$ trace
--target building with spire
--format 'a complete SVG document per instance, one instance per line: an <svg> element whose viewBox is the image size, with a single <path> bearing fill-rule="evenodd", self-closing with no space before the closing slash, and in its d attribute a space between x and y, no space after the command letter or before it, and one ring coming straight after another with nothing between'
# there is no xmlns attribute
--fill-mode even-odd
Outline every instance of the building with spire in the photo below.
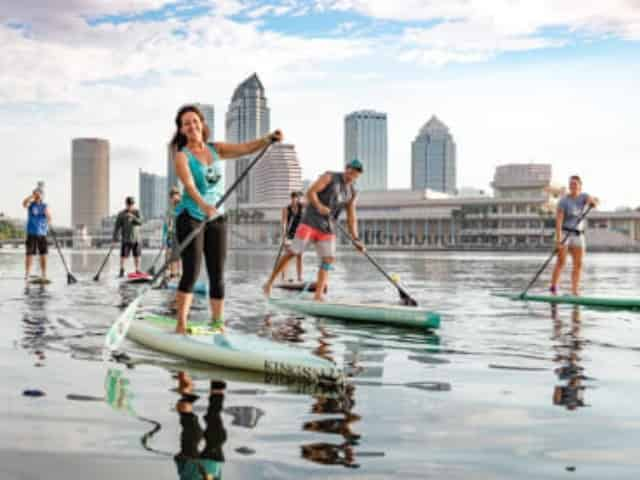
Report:
<svg viewBox="0 0 640 480"><path fill-rule="evenodd" d="M434 115L430 120L423 126L412 144L412 190L423 190L428 189L454 195L456 191L456 144L447 126Z"/></svg>
<svg viewBox="0 0 640 480"><path fill-rule="evenodd" d="M267 105L264 86L255 72L237 87L234 92L225 117L225 141L232 143L240 143L253 140L267 134L270 130L270 111ZM241 203L256 203L256 172L252 171L238 187L227 203L228 208L238 208ZM225 174L227 186L231 185L240 174L247 168L253 156L249 156L225 163Z"/></svg>

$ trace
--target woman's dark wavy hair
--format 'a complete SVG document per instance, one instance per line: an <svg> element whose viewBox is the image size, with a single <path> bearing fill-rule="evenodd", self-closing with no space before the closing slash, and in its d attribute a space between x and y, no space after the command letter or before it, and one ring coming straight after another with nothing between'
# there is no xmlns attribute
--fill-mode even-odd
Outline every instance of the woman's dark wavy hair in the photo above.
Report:
<svg viewBox="0 0 640 480"><path fill-rule="evenodd" d="M185 113L192 112L198 116L203 125L203 141L205 142L209 141L210 131L203 114L197 106L188 104L181 107L178 111L175 118L176 131L171 141L171 145L174 151L181 151L183 147L187 145L187 137L180 132L182 117Z"/></svg>

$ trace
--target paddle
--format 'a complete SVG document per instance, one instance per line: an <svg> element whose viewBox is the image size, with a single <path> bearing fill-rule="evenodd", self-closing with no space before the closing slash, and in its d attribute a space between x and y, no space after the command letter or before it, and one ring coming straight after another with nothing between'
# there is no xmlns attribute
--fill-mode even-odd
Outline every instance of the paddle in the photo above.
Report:
<svg viewBox="0 0 640 480"><path fill-rule="evenodd" d="M162 254L165 250L165 246L163 245L157 255L154 259L147 273L152 276L155 274L155 266Z"/></svg>
<svg viewBox="0 0 640 480"><path fill-rule="evenodd" d="M114 248L114 244L112 242L111 245L107 254L98 271L94 277L93 280L97 282L99 279L100 275L106 264Z"/></svg>
<svg viewBox="0 0 640 480"><path fill-rule="evenodd" d="M291 225L292 219L288 219L287 226L285 232L281 241L279 250L275 260L274 265L271 272L275 271L282 253L286 240L286 236ZM283 273L283 277L284 279L284 275Z"/></svg>
<svg viewBox="0 0 640 480"><path fill-rule="evenodd" d="M141 293L134 299L120 316L116 320L107 333L105 339L105 346L108 350L113 351L117 349L124 339L131 323L133 320L138 307L143 297L154 283L162 276L170 264L180 259L181 252L192 242L195 237L199 235L209 222L219 217L213 217L204 221L185 238L173 251L169 258L153 277L149 285L143 289ZM255 165L263 156L273 143L273 139L271 142L261 150L242 173L238 176L234 182L215 205L217 209L222 205L244 179Z"/></svg>
<svg viewBox="0 0 640 480"><path fill-rule="evenodd" d="M61 251L54 229L50 226L50 231L54 240L55 245L58 252L62 261L67 274L67 282L70 286L70 284L77 283L77 279L72 275L68 267L64 257Z"/></svg>
<svg viewBox="0 0 640 480"><path fill-rule="evenodd" d="M552 260L558 253L558 248L554 248L552 253L542 266L537 272L533 278L524 290L518 297L523 300L528 291L534 284L542 273L546 268ZM577 226L585 219L592 209L593 205L589 205L585 212L581 214L576 223ZM560 245L564 245L567 241L569 237L572 232L566 232L560 244Z"/></svg>
<svg viewBox="0 0 640 480"><path fill-rule="evenodd" d="M362 252L365 256L378 270L388 280L396 287L401 298L403 304L407 306L413 306L417 307L418 305L417 301L411 297L405 289L393 278L370 256L366 250ZM350 240L353 246L357 248L357 243L346 230L342 226L336 218L335 223L340 231L344 235Z"/></svg>

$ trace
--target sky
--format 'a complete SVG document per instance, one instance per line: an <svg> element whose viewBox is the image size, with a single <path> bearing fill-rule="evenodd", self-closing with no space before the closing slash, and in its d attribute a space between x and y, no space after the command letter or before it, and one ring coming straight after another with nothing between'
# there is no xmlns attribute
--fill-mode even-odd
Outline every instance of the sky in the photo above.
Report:
<svg viewBox="0 0 640 480"><path fill-rule="evenodd" d="M552 163L555 180L564 183L569 174L581 174L585 190L601 198L604 209L640 205L635 175L640 157L640 0L392 0L48 0L0 0L0 140L4 150L0 211L11 216L24 216L20 201L43 179L55 224L70 224L70 173L72 137L102 137L111 144L111 209L115 213L127 195L138 195L138 169L166 175L166 143L172 134L175 111L187 102L213 103L216 110L215 140L224 140L224 116L235 86L256 71L265 86L273 127L282 128L286 141L295 144L305 179L343 164L343 116L357 109L374 109L388 113L389 188L410 187L411 142L433 114L449 127L458 148L458 186L488 189L497 164L531 162Z"/></svg>

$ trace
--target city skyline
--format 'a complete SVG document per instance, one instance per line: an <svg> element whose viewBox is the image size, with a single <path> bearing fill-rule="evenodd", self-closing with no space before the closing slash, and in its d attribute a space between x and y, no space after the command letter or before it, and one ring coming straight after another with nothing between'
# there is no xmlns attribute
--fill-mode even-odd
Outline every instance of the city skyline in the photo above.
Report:
<svg viewBox="0 0 640 480"><path fill-rule="evenodd" d="M572 2L574 8L523 0L516 9L503 2L491 2L478 8L464 2L386 2L384 7L372 0L337 2L272 2L277 11L212 0L209 8L176 10L174 4L160 0L155 3L117 1L105 3L44 4L36 11L25 4L11 3L0 14L0 33L4 40L0 66L5 73L0 81L0 134L8 156L7 175L16 180L0 193L0 209L13 217L24 215L19 202L40 178L47 182L47 198L56 219L70 225L70 138L96 136L110 139L112 188L109 209L116 212L121 198L137 190L137 169L165 174L167 144L173 131L173 120L177 107L194 99L225 106L238 82L257 71L268 89L273 127L280 127L303 160L303 178L314 179L325 170L341 168L343 160L342 120L345 113L366 107L389 114L389 188L407 188L410 184L411 143L418 127L432 113L446 120L460 146L458 186L488 187L494 167L499 163L524 162L553 163L555 177L564 184L569 174L581 173L587 191L601 198L604 208L640 205L640 196L630 175L619 175L640 156L640 142L634 128L640 104L640 65L637 58L640 7L624 0L607 5ZM216 126L224 124L224 108L215 113ZM217 140L225 134L218 128Z"/></svg>

